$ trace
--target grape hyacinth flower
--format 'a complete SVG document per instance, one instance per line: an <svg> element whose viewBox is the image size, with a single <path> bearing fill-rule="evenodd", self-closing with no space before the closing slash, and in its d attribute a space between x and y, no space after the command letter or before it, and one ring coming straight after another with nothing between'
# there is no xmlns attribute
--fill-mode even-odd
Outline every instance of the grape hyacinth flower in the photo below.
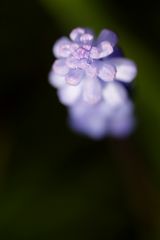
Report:
<svg viewBox="0 0 160 240"><path fill-rule="evenodd" d="M134 62L128 59L124 58L120 50L117 46L118 39L115 33L106 29L102 30L98 38L96 40L92 31L86 28L75 28L70 34L70 39L66 37L63 37L56 42L53 47L53 52L56 58L49 75L49 81L51 85L57 88L57 92L60 102L68 107L70 126L78 132L89 136L96 139L109 135L117 137L123 137L128 135L133 130L134 122L133 105L129 97L127 88L129 87L132 81L136 76L137 72L137 68Z"/></svg>

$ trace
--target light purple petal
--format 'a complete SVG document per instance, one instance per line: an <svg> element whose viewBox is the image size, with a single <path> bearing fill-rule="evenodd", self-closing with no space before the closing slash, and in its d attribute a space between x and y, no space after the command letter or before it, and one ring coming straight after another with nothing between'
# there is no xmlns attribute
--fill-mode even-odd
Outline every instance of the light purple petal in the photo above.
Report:
<svg viewBox="0 0 160 240"><path fill-rule="evenodd" d="M81 45L90 45L92 43L94 36L94 35L91 29L87 28L75 28L75 30L74 28L70 34L70 39L74 42L79 43Z"/></svg>
<svg viewBox="0 0 160 240"><path fill-rule="evenodd" d="M66 82L65 79L65 78L66 77L55 74L52 70L49 74L49 82L52 86L56 88L60 88L64 86Z"/></svg>
<svg viewBox="0 0 160 240"><path fill-rule="evenodd" d="M100 58L103 58L109 55L113 52L113 48L111 44L109 43L111 42L105 41L101 42L98 46L98 47L100 50Z"/></svg>
<svg viewBox="0 0 160 240"><path fill-rule="evenodd" d="M73 58L75 57L70 57L66 59L66 64L68 67L72 69L73 67L73 69L78 67L79 61L80 60Z"/></svg>
<svg viewBox="0 0 160 240"><path fill-rule="evenodd" d="M90 57L94 59L98 59L103 58L108 56L113 52L113 48L111 44L109 43L111 42L104 41L100 43L97 47L93 46L91 49L90 53Z"/></svg>
<svg viewBox="0 0 160 240"><path fill-rule="evenodd" d="M93 46L91 49L90 53L90 57L93 59L99 59L99 54L100 56L99 51L99 49L98 48Z"/></svg>
<svg viewBox="0 0 160 240"><path fill-rule="evenodd" d="M97 44L99 44L104 41L106 41L110 42L110 43L112 46L113 47L117 44L118 40L118 39L117 35L113 32L109 30L105 29L103 30L102 30L97 40Z"/></svg>
<svg viewBox="0 0 160 240"><path fill-rule="evenodd" d="M80 84L76 86L72 86L67 84L62 88L61 87L58 91L58 96L61 103L65 105L70 106L76 103L78 100L81 94L82 90L82 85L80 82Z"/></svg>
<svg viewBox="0 0 160 240"><path fill-rule="evenodd" d="M115 108L119 107L125 103L125 100L126 102L128 98L126 89L119 83L115 82L111 82L107 84L104 88L102 93L103 97L106 102L106 104L109 106L107 107Z"/></svg>
<svg viewBox="0 0 160 240"><path fill-rule="evenodd" d="M80 41L81 45L82 43L83 48L87 49L85 50L90 50L91 48L91 47L94 37L91 33L86 33L82 35L81 34Z"/></svg>
<svg viewBox="0 0 160 240"><path fill-rule="evenodd" d="M92 45L88 43L89 44L84 44L82 45L83 49L87 50L85 51L90 51L92 47Z"/></svg>
<svg viewBox="0 0 160 240"><path fill-rule="evenodd" d="M76 104L69 109L70 119L70 124L73 129L83 134L95 139L100 139L107 135L107 134L116 137L121 138L126 137L133 131L135 124L135 120L133 116L133 105L130 101L126 101L123 105L116 109L110 109L106 103L107 102L101 102L95 105L91 105L78 101Z"/></svg>
<svg viewBox="0 0 160 240"><path fill-rule="evenodd" d="M105 109L101 108L102 103L95 105L90 105L84 102L79 102L71 108L69 109L70 117L70 123L71 127L77 131L95 139L99 139L105 136L107 133L109 129L108 128L109 126L107 122L106 115L104 114L104 110Z"/></svg>
<svg viewBox="0 0 160 240"><path fill-rule="evenodd" d="M79 40L81 36L81 35L85 34L85 29L83 28L76 28L72 30L70 34L70 39L73 41L79 41Z"/></svg>
<svg viewBox="0 0 160 240"><path fill-rule="evenodd" d="M116 72L116 68L112 65L108 63L104 62L100 63L99 66L98 77L104 81L108 82L109 81L113 81L115 78Z"/></svg>
<svg viewBox="0 0 160 240"><path fill-rule="evenodd" d="M88 64L88 60L86 59L79 59L77 67L78 67L84 70L87 68Z"/></svg>
<svg viewBox="0 0 160 240"><path fill-rule="evenodd" d="M66 64L69 68L73 69L78 68L84 69L85 70L89 64L87 63L87 59L77 59L73 57L68 58L66 60Z"/></svg>
<svg viewBox="0 0 160 240"><path fill-rule="evenodd" d="M59 59L55 61L52 67L52 68L56 75L57 74L62 75L62 76L67 74L69 72L69 68L67 67L65 59Z"/></svg>
<svg viewBox="0 0 160 240"><path fill-rule="evenodd" d="M72 43L71 42L68 38L64 37L60 38L54 45L53 48L53 52L55 56L55 57L60 58L65 58L70 56L71 54L72 49L71 48Z"/></svg>
<svg viewBox="0 0 160 240"><path fill-rule="evenodd" d="M83 133L88 136L93 138L94 139L99 139L105 136L108 131L105 119L100 117L100 115L95 115L85 116L84 114L83 118L78 119L74 118L72 118L72 128L74 124L75 131L76 130L77 130L82 133Z"/></svg>
<svg viewBox="0 0 160 240"><path fill-rule="evenodd" d="M79 84L81 80L84 75L84 71L82 69L76 68L78 69L71 69L67 75L66 76L66 82L71 85L77 85Z"/></svg>
<svg viewBox="0 0 160 240"><path fill-rule="evenodd" d="M87 62L84 69L88 78L96 78L97 76L97 71L98 73L97 69L97 65L92 63L93 64L87 64Z"/></svg>
<svg viewBox="0 0 160 240"><path fill-rule="evenodd" d="M91 78L88 78L84 79L83 91L83 95L84 101L85 101L90 104L95 104L101 100L102 92L102 88L100 83L98 79L97 78L93 79Z"/></svg>
<svg viewBox="0 0 160 240"><path fill-rule="evenodd" d="M133 115L133 105L129 102L125 104L124 105L119 111L118 111L113 115L110 128L111 134L112 136L122 138L126 137L132 133L134 129L135 125L135 119Z"/></svg>
<svg viewBox="0 0 160 240"><path fill-rule="evenodd" d="M80 47L77 49L72 53L73 57L80 60L80 59L84 59L85 57L87 60L90 54L91 53L82 47Z"/></svg>
<svg viewBox="0 0 160 240"><path fill-rule="evenodd" d="M107 61L109 62L115 66L117 71L116 75L116 79L121 81L129 83L130 82L136 77L137 73L137 68L136 64L132 61L128 59L122 58L113 58Z"/></svg>

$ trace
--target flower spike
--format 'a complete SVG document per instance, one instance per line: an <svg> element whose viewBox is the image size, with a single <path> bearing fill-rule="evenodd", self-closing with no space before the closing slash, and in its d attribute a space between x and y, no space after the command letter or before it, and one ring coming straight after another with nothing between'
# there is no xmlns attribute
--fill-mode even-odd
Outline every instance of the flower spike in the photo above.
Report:
<svg viewBox="0 0 160 240"><path fill-rule="evenodd" d="M116 34L110 30L106 29L102 30L98 38L96 39L91 29L78 27L78 28L72 30L69 36L69 38L65 37L60 38L53 46L53 52L56 59L49 74L49 81L51 85L57 89L57 92L60 102L68 107L70 124L73 129L92 138L99 139L107 135L110 135L116 137L124 137L129 135L132 131L135 124L135 120L133 112L134 109L133 104L128 94L128 87L137 75L137 68L135 63L131 60L124 58L117 45L118 41L118 38Z"/></svg>

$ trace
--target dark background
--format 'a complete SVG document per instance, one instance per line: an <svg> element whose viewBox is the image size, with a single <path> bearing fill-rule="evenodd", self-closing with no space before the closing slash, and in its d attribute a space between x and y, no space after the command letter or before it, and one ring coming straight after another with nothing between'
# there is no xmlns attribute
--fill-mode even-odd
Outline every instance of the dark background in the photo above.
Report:
<svg viewBox="0 0 160 240"><path fill-rule="evenodd" d="M23 1L18 0L12 1L7 0L0 3L0 57L1 61L0 74L0 239L68 239L72 240L107 239L121 240L136 239L160 239L160 120L160 87L159 70L160 30L159 7L157 2L149 1L141 2L137 0L125 2L121 1L86 0L68 1L63 0ZM93 27L98 33L104 27L114 29L120 37L120 43L127 55L137 63L139 73L134 85L133 95L138 123L136 131L130 138L122 140L108 139L97 142L77 135L68 128L66 122L67 113L65 108L60 104L56 96L56 92L48 83L47 76L54 59L51 52L52 46L56 39L62 35L66 35L77 25Z"/></svg>

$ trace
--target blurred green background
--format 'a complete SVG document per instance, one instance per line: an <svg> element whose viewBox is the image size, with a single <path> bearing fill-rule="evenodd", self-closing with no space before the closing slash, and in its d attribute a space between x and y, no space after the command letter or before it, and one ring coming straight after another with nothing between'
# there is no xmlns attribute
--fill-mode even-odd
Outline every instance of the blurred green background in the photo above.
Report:
<svg viewBox="0 0 160 240"><path fill-rule="evenodd" d="M22 239L26 240L39 239L101 240L108 239L119 240L160 239L160 97L159 50L160 32L159 7L157 2L141 2L141 8L138 0L125 2L116 0L41 0L23 1L17 0L11 1L7 0L0 3L0 57L1 61L0 76L0 239ZM97 33L104 28L108 28L118 33L121 45L127 57L133 59L138 64L138 76L134 85L134 98L138 123L136 131L129 139L121 140L107 139L97 142L76 135L66 125L66 110L58 101L55 90L48 83L47 76L54 58L51 51L53 43L62 35L68 35L69 31L77 26L92 27Z"/></svg>

